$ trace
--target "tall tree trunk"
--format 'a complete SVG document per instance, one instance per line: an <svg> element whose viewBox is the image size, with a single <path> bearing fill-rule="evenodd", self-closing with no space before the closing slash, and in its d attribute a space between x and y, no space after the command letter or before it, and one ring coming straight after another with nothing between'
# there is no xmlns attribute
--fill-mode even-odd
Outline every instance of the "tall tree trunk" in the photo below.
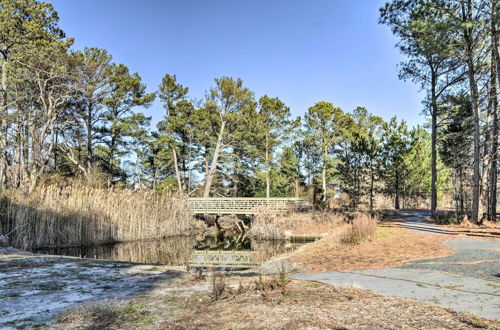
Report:
<svg viewBox="0 0 500 330"><path fill-rule="evenodd" d="M193 148L189 147L188 158L188 171L186 183L186 190L187 195L190 195L191 193L192 181L192 165L191 167L192 161L192 149ZM192 142L190 138L189 140L189 146L193 145L192 144Z"/></svg>
<svg viewBox="0 0 500 330"><path fill-rule="evenodd" d="M238 196L239 182L238 174L240 170L239 166L239 162L237 160L240 158L239 151L234 152L236 156L236 160L234 164L234 168L233 191L233 195L234 197Z"/></svg>
<svg viewBox="0 0 500 330"><path fill-rule="evenodd" d="M433 218L436 216L437 206L437 154L436 150L437 138L437 115L438 109L436 97L436 79L435 74L432 74L431 85L431 108L432 106L431 115L431 215Z"/></svg>
<svg viewBox="0 0 500 330"><path fill-rule="evenodd" d="M209 170L209 147L210 146L206 145L204 147L204 173L205 181L208 176Z"/></svg>
<svg viewBox="0 0 500 330"><path fill-rule="evenodd" d="M86 122L87 130L87 151L86 168L86 172L89 173L92 165L93 159L93 151L92 120L92 107L90 104L87 109L87 124Z"/></svg>
<svg viewBox="0 0 500 330"><path fill-rule="evenodd" d="M270 173L269 154L269 138L267 134L266 133L265 150L265 157L266 177L266 197L269 198L270 196Z"/></svg>
<svg viewBox="0 0 500 330"><path fill-rule="evenodd" d="M56 128L54 134L54 138L55 144L53 152L54 164L54 171L58 171L58 152L59 134L59 129Z"/></svg>
<svg viewBox="0 0 500 330"><path fill-rule="evenodd" d="M404 210L406 207L406 187L407 186L403 185L402 198L402 206Z"/></svg>
<svg viewBox="0 0 500 330"><path fill-rule="evenodd" d="M29 187L28 192L32 193L36 187L40 178L44 173L53 151L55 144L55 137L54 139L55 131L55 122L56 118L50 118L47 123L40 130L37 137L37 144L41 147L45 141L50 141L49 145L45 153L40 152L39 157L35 162L37 163L33 170L30 174L31 174ZM49 115L56 110L52 110L48 111Z"/></svg>
<svg viewBox="0 0 500 330"><path fill-rule="evenodd" d="M180 164L182 169L181 183L182 181L182 192L184 193L188 192L188 188L187 186L188 182L187 165L185 157L181 160ZM183 144L179 153L179 157L181 155L186 155L186 149L184 143Z"/></svg>
<svg viewBox="0 0 500 330"><path fill-rule="evenodd" d="M395 209L400 209L399 188L399 175L396 171L395 180Z"/></svg>
<svg viewBox="0 0 500 330"><path fill-rule="evenodd" d="M492 118L493 107L492 90L492 84L490 86L487 109L487 114L485 122L484 133L484 140L482 150L482 157L481 155L482 163L482 167L480 171L482 174L480 184L480 210L486 210L486 217L489 217L488 213L490 208L489 202L490 196L490 189L489 185L490 181L490 174L491 174L489 166L490 164L490 150L491 150L490 146L492 142L490 132L492 124L491 122Z"/></svg>
<svg viewBox="0 0 500 330"><path fill-rule="evenodd" d="M370 211L373 211L374 205L374 173L373 166L371 163L370 168L370 172L371 170L370 177Z"/></svg>
<svg viewBox="0 0 500 330"><path fill-rule="evenodd" d="M323 155L322 174L322 202L325 203L327 199L326 186L326 177L327 159L328 155L327 154L327 148L325 147L323 147Z"/></svg>
<svg viewBox="0 0 500 330"><path fill-rule="evenodd" d="M7 185L7 142L8 116L7 107L8 103L7 96L8 98L7 83L7 77L8 63L5 57L0 64L2 70L0 79L1 81L1 97L2 101L0 105L0 189L5 189Z"/></svg>
<svg viewBox="0 0 500 330"><path fill-rule="evenodd" d="M496 24L499 19L498 16L498 11L497 0L491 0L491 10L492 8L491 17L491 27L492 49L496 65L496 76L498 84L498 88L500 88L500 47L498 39L498 35L500 31L500 27Z"/></svg>
<svg viewBox="0 0 500 330"><path fill-rule="evenodd" d="M140 166L140 162L138 153L136 151L135 173L135 177L136 175L135 182L135 189L140 190L142 185L141 178L142 174L141 173Z"/></svg>
<svg viewBox="0 0 500 330"><path fill-rule="evenodd" d="M203 195L203 197L209 197L212 183L214 175L215 175L217 168L219 155L222 147L224 132L225 134L225 123L226 122L222 121L217 140L215 149L213 154L211 163L210 168L207 174L206 179Z"/></svg>
<svg viewBox="0 0 500 330"><path fill-rule="evenodd" d="M480 186L481 179L480 174L480 129L479 106L479 94L475 74L476 73L474 59L474 43L471 28L466 25L464 29L465 48L465 52L470 92L470 97L473 115L473 183L472 200L471 221L474 223L479 223ZM472 4L471 0L466 0L462 2L462 13L464 22L473 22L472 8Z"/></svg>
<svg viewBox="0 0 500 330"><path fill-rule="evenodd" d="M458 177L456 170L453 175L453 188L454 190L453 201L455 208L455 212L458 216L459 212L459 196Z"/></svg>
<svg viewBox="0 0 500 330"><path fill-rule="evenodd" d="M477 223L479 220L480 187L481 178L480 175L480 130L479 121L478 96L477 86L475 80L473 72L469 78L472 82L470 83L471 87L471 100L473 111L473 131L474 133L473 138L474 142L473 159L473 189L472 202L471 219L473 223ZM469 65L473 67L475 66L471 61Z"/></svg>
<svg viewBox="0 0 500 330"><path fill-rule="evenodd" d="M23 124L23 132L24 136L23 141L23 160L22 181L22 186L25 182L29 171L30 153L30 149L29 147L30 141L30 134L29 129L27 124L29 121L29 115L28 113L25 119L24 118L25 122Z"/></svg>
<svg viewBox="0 0 500 330"><path fill-rule="evenodd" d="M460 214L463 215L465 214L465 205L464 200L465 200L464 196L465 196L464 190L463 177L463 168L460 168L459 172L460 186L460 193L459 197L460 201Z"/></svg>
<svg viewBox="0 0 500 330"><path fill-rule="evenodd" d="M155 163L155 165L153 167L153 177L152 188L154 192L156 190L158 175L158 168Z"/></svg>
<svg viewBox="0 0 500 330"><path fill-rule="evenodd" d="M177 153L174 146L171 147L174 162L174 166L175 170L176 178L178 186L178 190L179 194L183 195L184 191L183 192L183 187L180 175L179 167L178 164Z"/></svg>
<svg viewBox="0 0 500 330"><path fill-rule="evenodd" d="M489 110L487 123L489 126L487 129L487 134L485 138L485 158L488 158L489 162L489 166L485 169L488 173L486 185L485 197L487 209L487 220L493 220L496 216L496 201L497 169L498 132L498 118L497 114L498 110L498 104L496 82L496 73L495 54L492 50L491 74L490 91L488 109ZM486 155L487 151L490 154Z"/></svg>
<svg viewBox="0 0 500 330"><path fill-rule="evenodd" d="M115 138L114 130L115 129L111 128L111 137L109 154L108 165L109 174L108 177L108 188L112 188L111 187L113 183L113 175L114 173L113 164L115 149L115 143L116 145Z"/></svg>
<svg viewBox="0 0 500 330"><path fill-rule="evenodd" d="M493 102L492 125L492 136L491 157L490 190L490 209L489 207L490 220L496 220L497 207L497 191L498 169L498 124L499 126L498 117L498 90L495 85L495 79L500 89L500 60L498 40L498 27L495 22L498 20L497 13L497 0L491 0L491 28L492 50L492 58L494 62L492 70L492 82L494 91Z"/></svg>
<svg viewBox="0 0 500 330"><path fill-rule="evenodd" d="M491 160L488 177L489 181L487 185L489 187L487 199L488 199L488 208L487 212L489 220L493 220L496 218L497 190L498 168L498 104L496 83L493 83L491 89L491 129L490 138L491 142L489 159ZM496 74L495 70L492 70L492 78L496 78Z"/></svg>
<svg viewBox="0 0 500 330"><path fill-rule="evenodd" d="M16 143L16 161L17 165L15 179L15 188L19 188L21 183L21 179L22 157L22 125L19 108L18 110L17 108L17 122Z"/></svg>

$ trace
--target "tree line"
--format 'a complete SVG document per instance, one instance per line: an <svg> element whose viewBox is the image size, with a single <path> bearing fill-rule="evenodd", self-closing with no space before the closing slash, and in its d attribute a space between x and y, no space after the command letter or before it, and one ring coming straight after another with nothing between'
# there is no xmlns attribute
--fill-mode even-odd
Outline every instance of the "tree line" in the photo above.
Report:
<svg viewBox="0 0 500 330"><path fill-rule="evenodd" d="M442 5L448 10L455 1L394 1L381 9L381 22L389 25L400 38L399 47L410 59L402 65L401 77L419 82L430 94L424 105L431 115L431 135L422 127L411 127L395 118L386 121L360 106L349 113L324 100L312 105L302 117L294 117L285 103L277 97L257 96L239 79L228 77L216 78L204 97L196 99L174 74L165 74L155 91L149 92L138 73L131 72L126 65L114 62L108 50L96 48L73 49L73 41L58 27L58 15L50 3L31 0L0 0L0 189L18 188L32 191L42 182L53 176L91 178L102 175L107 187L124 186L173 192L187 196L314 196L318 204L326 205L332 199L341 200L344 207L375 209L378 196L390 197L395 208L411 206L432 196L434 209L439 197L452 188L456 209L464 214L474 212L474 192L476 157L476 123L479 127L478 146L483 174L479 181L490 211L494 212L491 202L496 181L498 130L496 101L489 97L497 87L492 82L494 49L485 40L479 53L478 41L473 41L473 59L475 83L478 87L477 124L470 91L465 87L468 77L465 51L460 51L457 36L450 33L459 26L441 22L450 16L438 15ZM141 109L150 106L156 97L163 103L163 119L153 126ZM480 38L473 23L464 28L475 38ZM488 10L479 12L485 20L480 27L487 29ZM427 67L429 58L439 64ZM423 51L431 53L427 59Z"/></svg>
<svg viewBox="0 0 500 330"><path fill-rule="evenodd" d="M498 41L500 20L499 5L497 0L393 0L380 9L380 22L389 26L399 40L397 46L407 59L401 66L400 78L413 81L421 86L426 93L425 108L431 119L432 178L431 183L432 211L435 215L437 203L437 183L439 174L437 169L438 153L442 154L444 163L453 170L452 180L455 187L455 196L460 213L464 214L470 208L471 221L478 222L483 216L491 220L495 218L497 204L498 164L498 89L500 82L500 62Z"/></svg>

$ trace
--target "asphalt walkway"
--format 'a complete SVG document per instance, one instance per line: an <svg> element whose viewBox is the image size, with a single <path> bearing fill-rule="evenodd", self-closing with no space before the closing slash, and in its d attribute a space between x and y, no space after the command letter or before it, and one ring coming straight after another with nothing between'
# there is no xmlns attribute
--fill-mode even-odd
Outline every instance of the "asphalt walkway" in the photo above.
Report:
<svg viewBox="0 0 500 330"><path fill-rule="evenodd" d="M419 260L415 261L406 266L371 270L348 271L342 272L330 271L314 274L297 273L290 276L295 279L314 281L334 285L350 285L382 295L404 297L432 305L451 308L457 311L468 312L489 319L500 320L500 241L488 241L476 239L453 239L446 243L457 252L447 257ZM429 215L424 211L408 211L403 214L404 226L411 230L433 234L447 234L434 225L424 222L425 217Z"/></svg>

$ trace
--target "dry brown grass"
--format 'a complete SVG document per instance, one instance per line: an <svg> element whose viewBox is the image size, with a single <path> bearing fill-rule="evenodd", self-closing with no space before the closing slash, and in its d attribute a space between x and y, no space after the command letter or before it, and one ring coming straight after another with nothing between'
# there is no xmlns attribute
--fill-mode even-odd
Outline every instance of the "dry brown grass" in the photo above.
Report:
<svg viewBox="0 0 500 330"><path fill-rule="evenodd" d="M280 239L292 236L323 236L328 233L336 230L347 222L347 217L342 214L330 212L316 212L281 214L277 214L264 210L260 210L253 222L249 235L256 238L265 239Z"/></svg>
<svg viewBox="0 0 500 330"><path fill-rule="evenodd" d="M8 191L0 201L1 232L7 233L13 229L17 228L11 235L11 242L13 246L26 249L38 247L69 245L94 244L107 242L157 238L190 233L196 224L185 200L177 199L150 191L111 190L88 187L76 184L65 187L59 187L55 185L39 188L29 196L18 190Z"/></svg>
<svg viewBox="0 0 500 330"><path fill-rule="evenodd" d="M343 232L342 242L352 244L359 244L363 241L372 238L377 228L377 220L374 218L366 214L360 214L355 217L350 225L347 230Z"/></svg>
<svg viewBox="0 0 500 330"><path fill-rule="evenodd" d="M80 305L70 310L62 312L57 318L56 322L64 326L68 326L72 324L81 324L92 323L92 329L101 329L105 328L112 323L119 315L119 310L116 304L100 304L90 303Z"/></svg>
<svg viewBox="0 0 500 330"><path fill-rule="evenodd" d="M459 224L443 225L443 228L450 231L461 233L470 233L485 234L496 235L500 237L500 222L483 221L481 225L474 224L467 219L465 219Z"/></svg>
<svg viewBox="0 0 500 330"><path fill-rule="evenodd" d="M355 328L378 329L468 329L472 327L483 328L490 326L499 326L498 322L489 321L476 317L393 297L381 297L370 293L347 287L334 287L312 282L291 281L287 286L286 294L274 283L272 278L265 278L258 281L246 278L232 279L233 290L228 290L218 301L211 301L209 290L200 291L186 295L185 288L179 286L169 289L168 296L153 293L135 298L126 304L119 305L121 311L115 319L108 324L109 328L188 329L326 329ZM94 307L90 307L90 313L76 309L77 317L72 317L71 311L65 313L63 326L82 326L82 323L67 321L80 321L80 315L101 316L102 312L96 312ZM104 317L93 322L91 318L87 318L84 328L90 328L108 318ZM184 283L187 288L198 283Z"/></svg>
<svg viewBox="0 0 500 330"><path fill-rule="evenodd" d="M342 231L335 233L318 242L308 244L304 249L300 250L292 257L292 261L297 263L305 269L315 272L330 270L336 270L340 271L347 270L372 269L381 268L400 265L412 260L445 256L450 254L454 251L442 244L449 238L443 235L427 235L415 233L399 228L378 227L371 241L364 241L357 245L342 243Z"/></svg>

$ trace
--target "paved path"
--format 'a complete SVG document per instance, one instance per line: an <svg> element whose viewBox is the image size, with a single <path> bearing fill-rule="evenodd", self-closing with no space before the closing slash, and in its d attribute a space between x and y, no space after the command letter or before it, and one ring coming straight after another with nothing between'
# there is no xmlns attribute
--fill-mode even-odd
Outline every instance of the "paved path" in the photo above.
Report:
<svg viewBox="0 0 500 330"><path fill-rule="evenodd" d="M457 233L446 230L439 226L432 223L426 222L426 218L430 217L430 211L424 210L402 210L398 212L398 213L405 222L401 226L411 231L416 232L427 234L438 234L453 235L457 235Z"/></svg>
<svg viewBox="0 0 500 330"><path fill-rule="evenodd" d="M350 271L346 272L329 271L316 274L294 274L291 278L315 281L335 285L351 285L383 295L404 297L423 302L427 304L451 308L458 311L469 312L490 319L500 320L500 241L488 241L473 239L454 239L446 243L457 252L447 257L428 259L415 261L408 265L400 267L371 270ZM405 225L411 230L423 231L435 234L446 234L438 232L439 228L422 221L427 214L421 211L413 211L405 215Z"/></svg>

